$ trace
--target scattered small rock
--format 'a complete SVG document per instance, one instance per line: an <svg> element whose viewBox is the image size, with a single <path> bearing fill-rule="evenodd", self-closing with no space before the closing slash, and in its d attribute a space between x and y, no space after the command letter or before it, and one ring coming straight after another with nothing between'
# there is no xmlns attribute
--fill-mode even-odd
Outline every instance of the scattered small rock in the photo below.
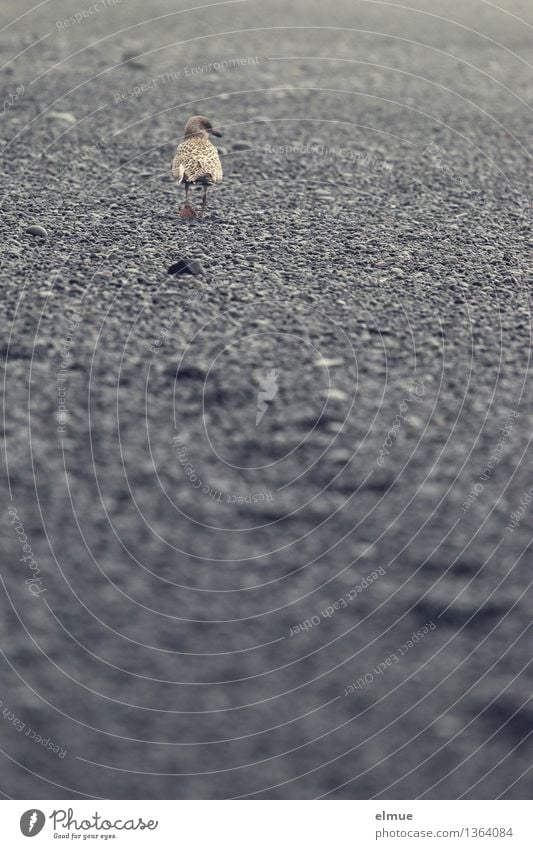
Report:
<svg viewBox="0 0 533 849"><path fill-rule="evenodd" d="M177 370L175 365L166 368L166 372L173 375L182 380L200 380L204 381L208 372L208 369L200 364L197 365L193 364L184 364Z"/></svg>
<svg viewBox="0 0 533 849"><path fill-rule="evenodd" d="M339 358L327 358L321 357L314 361L314 365L321 368L330 368L336 366L343 365L343 360Z"/></svg>
<svg viewBox="0 0 533 849"><path fill-rule="evenodd" d="M344 401L348 399L348 395L343 391L335 387L329 389L325 389L321 394L325 396L327 400L338 401Z"/></svg>
<svg viewBox="0 0 533 849"><path fill-rule="evenodd" d="M253 145L251 143L244 141L235 141L232 146L234 151L244 151L253 149Z"/></svg>
<svg viewBox="0 0 533 849"><path fill-rule="evenodd" d="M34 236L38 236L44 239L48 238L48 234L45 228L39 225L31 225L25 229L27 234Z"/></svg>
<svg viewBox="0 0 533 849"><path fill-rule="evenodd" d="M346 423L333 420L325 422L323 426L325 430L331 433L342 433Z"/></svg>
<svg viewBox="0 0 533 849"><path fill-rule="evenodd" d="M168 268L168 275L190 274L196 276L204 276L205 274L204 270L199 260L194 259L190 260L184 259L179 259Z"/></svg>
<svg viewBox="0 0 533 849"><path fill-rule="evenodd" d="M75 124L77 121L77 119L72 113L68 112L52 111L47 114L47 117L53 119L67 123L71 124Z"/></svg>
<svg viewBox="0 0 533 849"><path fill-rule="evenodd" d="M354 456L353 453L346 449L339 449L332 451L328 452L327 457L328 461L332 463L339 464L345 464L349 462L352 458Z"/></svg>
<svg viewBox="0 0 533 849"><path fill-rule="evenodd" d="M124 52L122 57L122 61L128 64L132 68L138 69L142 69L146 68L146 65L138 55L143 50L140 48L137 49L131 49Z"/></svg>

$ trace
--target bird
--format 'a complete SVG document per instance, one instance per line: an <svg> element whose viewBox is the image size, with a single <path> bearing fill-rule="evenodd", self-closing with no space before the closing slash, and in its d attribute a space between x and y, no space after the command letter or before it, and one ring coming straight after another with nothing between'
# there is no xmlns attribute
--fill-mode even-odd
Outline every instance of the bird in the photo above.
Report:
<svg viewBox="0 0 533 849"><path fill-rule="evenodd" d="M200 185L204 188L202 206L200 218L204 218L207 199L207 193L209 186L222 182L223 172L217 148L208 138L208 134L218 137L222 137L222 133L213 127L210 121L205 116L197 115L188 119L184 132L184 139L178 146L172 162L171 173L179 185L184 183L185 189L185 203L179 214L184 218L196 218L196 213L189 201L189 190L191 185Z"/></svg>

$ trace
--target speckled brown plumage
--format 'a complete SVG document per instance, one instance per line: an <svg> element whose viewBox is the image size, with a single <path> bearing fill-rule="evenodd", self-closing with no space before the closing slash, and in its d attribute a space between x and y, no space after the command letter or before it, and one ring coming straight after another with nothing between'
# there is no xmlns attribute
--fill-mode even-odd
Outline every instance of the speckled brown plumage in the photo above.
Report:
<svg viewBox="0 0 533 849"><path fill-rule="evenodd" d="M207 183L208 185L220 183L223 175L222 168L217 149L206 137L197 136L188 138L178 146L172 165L172 173L178 183Z"/></svg>
<svg viewBox="0 0 533 849"><path fill-rule="evenodd" d="M200 185L204 187L204 193L201 218L204 216L208 187L221 182L223 175L222 167L217 148L209 141L208 132L221 137L221 132L214 129L208 119L203 116L193 116L187 123L184 134L185 138L178 146L172 164L172 174L178 184L185 184L186 196L185 205L181 212L181 216L189 218L196 216L188 200L189 185Z"/></svg>

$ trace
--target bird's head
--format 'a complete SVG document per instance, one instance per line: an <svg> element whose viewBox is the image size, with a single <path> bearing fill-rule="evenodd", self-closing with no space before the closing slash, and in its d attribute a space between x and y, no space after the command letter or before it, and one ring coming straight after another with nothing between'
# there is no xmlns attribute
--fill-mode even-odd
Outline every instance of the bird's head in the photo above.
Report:
<svg viewBox="0 0 533 849"><path fill-rule="evenodd" d="M221 132L214 128L211 123L206 117L198 115L199 116L194 116L189 119L185 127L184 136L189 137L199 135L207 135L208 133L217 137L222 137Z"/></svg>

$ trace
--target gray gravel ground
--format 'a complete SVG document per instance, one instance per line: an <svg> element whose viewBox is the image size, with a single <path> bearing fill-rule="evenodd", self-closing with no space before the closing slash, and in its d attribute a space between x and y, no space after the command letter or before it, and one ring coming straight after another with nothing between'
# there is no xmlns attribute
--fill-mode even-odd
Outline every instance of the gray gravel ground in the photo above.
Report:
<svg viewBox="0 0 533 849"><path fill-rule="evenodd" d="M3 0L0 53L4 68L2 326L5 384L6 472L1 634L1 790L12 798L527 798L532 712L527 676L530 613L532 480L530 159L531 11L525 2L422 2L418 12L390 3L249 1L194 9L195 0L88 4L47 3ZM169 177L169 163L186 119L199 111L221 126L225 181L212 195L205 222L179 220L180 195ZM200 260L204 276L168 275L167 268L182 257ZM260 387L272 396L256 425ZM46 228L47 239L25 232L31 224Z"/></svg>

